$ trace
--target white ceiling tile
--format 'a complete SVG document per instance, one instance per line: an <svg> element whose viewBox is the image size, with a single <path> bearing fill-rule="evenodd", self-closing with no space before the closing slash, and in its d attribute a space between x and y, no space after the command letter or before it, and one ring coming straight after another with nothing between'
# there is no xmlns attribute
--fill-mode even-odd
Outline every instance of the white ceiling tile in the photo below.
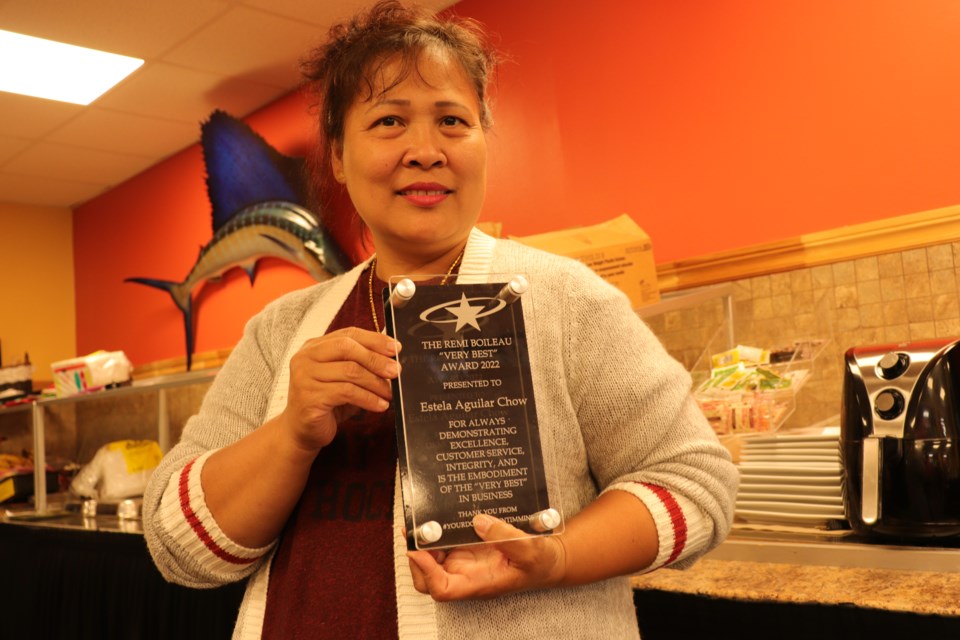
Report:
<svg viewBox="0 0 960 640"><path fill-rule="evenodd" d="M241 4L267 12L310 23L317 26L330 24L348 17L361 8L370 4L367 0L340 0L336 2L305 2L301 0L244 0Z"/></svg>
<svg viewBox="0 0 960 640"><path fill-rule="evenodd" d="M61 126L83 111L82 106L0 92L0 135L31 138L40 137Z"/></svg>
<svg viewBox="0 0 960 640"><path fill-rule="evenodd" d="M237 6L162 57L163 61L207 71L229 75L242 80L287 88L299 82L298 58L323 37L324 31L318 27L250 8Z"/></svg>
<svg viewBox="0 0 960 640"><path fill-rule="evenodd" d="M243 0L240 4L319 25L327 25L350 16L362 8L370 5L369 0L339 0L335 2L306 2L302 0ZM416 4L437 12L455 4L457 0L422 0Z"/></svg>
<svg viewBox="0 0 960 640"><path fill-rule="evenodd" d="M243 117L263 106L290 93L294 88L278 87L247 81L239 78L225 77L207 92L206 99L210 104L237 117ZM203 115L205 120L212 108Z"/></svg>
<svg viewBox="0 0 960 640"><path fill-rule="evenodd" d="M156 162L159 158L109 152L81 147L43 142L39 142L18 155L4 166L4 172L25 176L39 177L64 175L75 181L103 185L114 185L138 173Z"/></svg>
<svg viewBox="0 0 960 640"><path fill-rule="evenodd" d="M31 140L6 136L0 136L0 167L8 160L31 144Z"/></svg>
<svg viewBox="0 0 960 640"><path fill-rule="evenodd" d="M91 108L47 137L46 141L107 151L158 158L169 155L195 142L199 137L199 127L160 119L128 114L96 108Z"/></svg>
<svg viewBox="0 0 960 640"><path fill-rule="evenodd" d="M22 0L4 4L2 18L3 29L134 57L147 58L156 57L226 11L234 3L223 0L165 0L158 2L131 0Z"/></svg>
<svg viewBox="0 0 960 640"><path fill-rule="evenodd" d="M158 62L147 65L137 74L102 97L95 104L103 108L155 117L194 125L198 137L200 122L206 119L213 110L218 108L240 117L285 94L287 90L271 86L248 82L219 74L185 68L181 66Z"/></svg>
<svg viewBox="0 0 960 640"><path fill-rule="evenodd" d="M0 201L5 202L49 206L71 207L91 199L103 192L104 186L51 178L28 177L0 172Z"/></svg>

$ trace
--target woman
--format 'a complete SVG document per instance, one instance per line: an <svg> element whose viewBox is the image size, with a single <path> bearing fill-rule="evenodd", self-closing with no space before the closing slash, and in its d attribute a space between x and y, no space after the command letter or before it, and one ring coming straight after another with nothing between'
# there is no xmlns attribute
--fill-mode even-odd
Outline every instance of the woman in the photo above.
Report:
<svg viewBox="0 0 960 640"><path fill-rule="evenodd" d="M685 567L725 537L732 515L737 473L689 394L689 377L632 312L625 297L577 262L491 238L474 229L484 199L488 111L485 93L493 58L473 23L440 19L384 1L365 14L335 29L305 67L320 94L324 166L346 189L375 246L376 256L340 277L282 297L249 322L243 336L183 434L154 475L144 501L146 537L159 568L168 579L188 586L209 587L250 577L234 636L240 638L448 638L639 637L627 574L668 565ZM396 455L390 381L399 374L394 356L402 346L381 333L384 310L375 302L390 276L401 274L525 274L534 282L524 305L540 433L556 443L565 523L562 535L519 538L512 525L487 515L474 517L477 536L492 543L438 553L406 552L396 485Z"/></svg>

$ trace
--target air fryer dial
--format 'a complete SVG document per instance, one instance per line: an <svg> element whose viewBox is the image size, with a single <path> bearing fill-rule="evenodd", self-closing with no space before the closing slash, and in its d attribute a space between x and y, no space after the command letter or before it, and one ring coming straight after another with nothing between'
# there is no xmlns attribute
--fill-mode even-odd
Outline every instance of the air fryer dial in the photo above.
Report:
<svg viewBox="0 0 960 640"><path fill-rule="evenodd" d="M876 397L874 403L874 407L877 415L886 420L893 420L903 412L905 404L903 395L898 391L894 389L887 389L880 392Z"/></svg>
<svg viewBox="0 0 960 640"><path fill-rule="evenodd" d="M910 358L906 353L888 352L880 358L877 365L879 370L878 373L880 377L889 380L896 378L903 374L908 369L910 362Z"/></svg>

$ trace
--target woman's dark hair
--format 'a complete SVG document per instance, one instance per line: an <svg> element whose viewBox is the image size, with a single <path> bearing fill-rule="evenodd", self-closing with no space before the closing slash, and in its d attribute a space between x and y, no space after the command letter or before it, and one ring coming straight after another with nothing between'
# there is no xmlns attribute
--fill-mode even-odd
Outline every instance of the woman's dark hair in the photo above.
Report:
<svg viewBox="0 0 960 640"><path fill-rule="evenodd" d="M479 23L471 19L452 16L440 18L421 8L405 6L396 0L384 0L372 6L369 10L331 28L326 42L311 52L301 62L301 70L307 81L306 87L315 102L321 139L312 162L313 179L320 191L321 198L326 199L324 192L329 185L331 160L334 145L343 143L345 113L361 93L365 100L373 98L379 74L385 64L400 60L400 72L381 91L386 92L416 70L418 57L425 48L438 47L458 60L476 90L479 102L481 124L485 129L491 127L492 121L487 100L487 87L498 58Z"/></svg>

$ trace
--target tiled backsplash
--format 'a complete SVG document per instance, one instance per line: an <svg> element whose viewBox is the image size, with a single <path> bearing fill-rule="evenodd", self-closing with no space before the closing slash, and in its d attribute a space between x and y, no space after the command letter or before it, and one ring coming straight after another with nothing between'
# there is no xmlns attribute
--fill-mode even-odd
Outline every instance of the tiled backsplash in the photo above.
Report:
<svg viewBox="0 0 960 640"><path fill-rule="evenodd" d="M816 363L815 373L797 396L797 411L781 428L802 427L839 415L844 351L853 346L894 343L944 337L960 337L960 243L955 242L732 281L735 343L771 349L804 338L822 338L829 341ZM645 319L669 351L689 369L706 369L706 363L697 361L715 348L722 350L727 344L718 337L710 347L711 338L724 327L721 298L689 308L669 311Z"/></svg>

